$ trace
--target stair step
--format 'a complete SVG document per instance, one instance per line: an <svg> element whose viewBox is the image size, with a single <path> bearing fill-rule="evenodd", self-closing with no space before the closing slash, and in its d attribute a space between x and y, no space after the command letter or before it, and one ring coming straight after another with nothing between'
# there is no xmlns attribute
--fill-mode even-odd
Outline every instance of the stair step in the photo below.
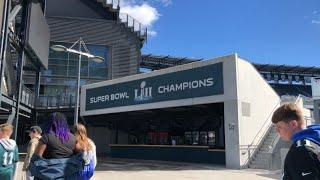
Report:
<svg viewBox="0 0 320 180"><path fill-rule="evenodd" d="M270 145L264 145L260 147L260 150L266 151L267 150L271 150L272 148L272 146Z"/></svg>
<svg viewBox="0 0 320 180"><path fill-rule="evenodd" d="M266 143L270 144L273 143L274 139L267 139L264 141L264 145Z"/></svg>
<svg viewBox="0 0 320 180"><path fill-rule="evenodd" d="M257 169L269 169L268 166L269 165L261 165L253 164L248 166L250 167L248 168Z"/></svg>
<svg viewBox="0 0 320 180"><path fill-rule="evenodd" d="M249 165L249 167L263 169L268 169L269 165L268 164L260 163L253 163Z"/></svg>
<svg viewBox="0 0 320 180"><path fill-rule="evenodd" d="M260 151L254 156L259 156L266 157L266 158L271 156L271 154L266 152L262 152Z"/></svg>
<svg viewBox="0 0 320 180"><path fill-rule="evenodd" d="M265 144L259 148L259 150L263 150L263 151L272 149L272 148L271 144ZM270 149L270 147L271 147L271 148Z"/></svg>
<svg viewBox="0 0 320 180"><path fill-rule="evenodd" d="M267 156L260 156L258 155L254 157L252 162L259 162L268 163L269 161L269 157Z"/></svg>
<svg viewBox="0 0 320 180"><path fill-rule="evenodd" d="M253 161L257 161L264 160L266 161L271 157L269 156L258 155L254 157L253 160Z"/></svg>

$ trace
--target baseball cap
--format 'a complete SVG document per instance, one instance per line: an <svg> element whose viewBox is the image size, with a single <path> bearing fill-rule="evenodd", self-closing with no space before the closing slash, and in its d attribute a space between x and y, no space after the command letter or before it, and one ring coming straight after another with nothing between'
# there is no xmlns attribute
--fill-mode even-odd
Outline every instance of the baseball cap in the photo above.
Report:
<svg viewBox="0 0 320 180"><path fill-rule="evenodd" d="M32 131L33 132L38 132L40 135L42 133L42 129L38 126L33 126L29 128L31 129L26 132L28 132Z"/></svg>

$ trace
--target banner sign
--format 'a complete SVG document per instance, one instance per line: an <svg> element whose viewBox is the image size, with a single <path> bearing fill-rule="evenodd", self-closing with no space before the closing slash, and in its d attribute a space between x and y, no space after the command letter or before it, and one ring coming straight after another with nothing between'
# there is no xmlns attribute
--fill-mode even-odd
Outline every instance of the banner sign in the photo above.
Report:
<svg viewBox="0 0 320 180"><path fill-rule="evenodd" d="M86 89L85 108L86 111L125 106L151 103L184 99L209 96L223 94L223 84L222 63L218 63L186 70L184 70L140 79L121 83L108 85L96 88Z"/></svg>

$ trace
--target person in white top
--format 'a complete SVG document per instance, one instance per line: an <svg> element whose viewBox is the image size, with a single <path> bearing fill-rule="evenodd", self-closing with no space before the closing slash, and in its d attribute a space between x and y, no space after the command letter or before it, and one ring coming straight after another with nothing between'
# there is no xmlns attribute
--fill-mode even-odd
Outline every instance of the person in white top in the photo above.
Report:
<svg viewBox="0 0 320 180"><path fill-rule="evenodd" d="M30 163L31 157L32 157L41 137L42 129L38 126L32 126L29 131L29 136L31 139L28 144L27 153L27 154L24 161L23 168L23 169L21 170L26 171L26 180L33 180L34 178L31 174L29 170L27 170L28 167Z"/></svg>
<svg viewBox="0 0 320 180"><path fill-rule="evenodd" d="M78 180L88 180L93 176L94 170L97 164L96 149L96 147L94 143L91 139L88 138L87 133L85 126L79 123L74 126L73 132L76 137L77 142L76 147L76 149L80 149L83 154L83 157L85 164L84 168L79 173Z"/></svg>

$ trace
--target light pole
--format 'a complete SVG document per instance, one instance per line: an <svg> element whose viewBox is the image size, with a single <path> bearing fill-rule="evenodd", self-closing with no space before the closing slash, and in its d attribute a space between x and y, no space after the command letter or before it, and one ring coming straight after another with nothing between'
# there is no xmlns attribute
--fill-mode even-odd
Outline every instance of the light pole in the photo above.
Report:
<svg viewBox="0 0 320 180"><path fill-rule="evenodd" d="M97 56L90 54L90 53L84 42L82 38L80 37L78 41L77 41L72 45L68 48L62 45L52 45L51 48L52 50L62 52L68 52L72 53L77 54L79 55L78 66L77 82L76 99L75 109L74 116L74 124L77 124L78 122L78 118L79 100L80 87L81 67L81 57L82 55L86 56L90 61L90 59L96 62L103 62L104 60L104 58L99 56ZM72 48L78 43L79 44L79 48L80 49L76 50ZM82 47L84 48L85 52L82 52Z"/></svg>

